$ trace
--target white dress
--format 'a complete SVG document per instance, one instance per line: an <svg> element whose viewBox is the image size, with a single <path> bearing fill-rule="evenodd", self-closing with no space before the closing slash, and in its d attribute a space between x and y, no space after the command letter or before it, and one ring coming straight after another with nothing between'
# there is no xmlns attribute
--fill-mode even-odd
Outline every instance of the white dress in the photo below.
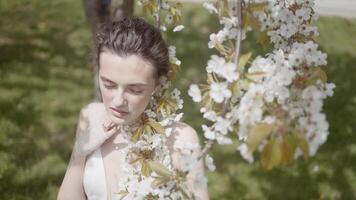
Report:
<svg viewBox="0 0 356 200"><path fill-rule="evenodd" d="M88 119L89 129L85 134L79 135L76 141L75 146L75 150L78 155L86 156L86 160L84 168L83 181L84 191L87 196L87 200L106 200L111 198L110 193L113 189L108 186L106 178L106 172L104 164L104 160L102 154L102 149L101 147L105 142L108 139L113 135L113 133L109 134L105 133L102 126L106 113L105 109L102 103L91 103L89 109L91 113L90 114ZM122 172L119 177L125 177L125 172ZM126 151L121 150L119 154L126 154ZM124 161L119 162L121 165L125 164ZM118 185L119 184L117 176L116 179ZM114 194L113 199L117 198ZM125 158L123 155L120 157ZM110 178L107 180L110 181Z"/></svg>
<svg viewBox="0 0 356 200"><path fill-rule="evenodd" d="M102 103L91 103L89 106L90 113L88 118L89 128L88 132L84 134L78 136L75 146L75 150L79 155L86 156L86 160L83 177L83 182L84 190L88 200L108 200L108 188L107 190L105 171L103 159L101 151L101 145L112 135L105 134L102 126L106 114L105 109Z"/></svg>
<svg viewBox="0 0 356 200"><path fill-rule="evenodd" d="M83 181L84 190L87 196L87 200L107 200L107 190L104 165L100 148L97 148L96 150L89 155L88 155L84 170Z"/></svg>

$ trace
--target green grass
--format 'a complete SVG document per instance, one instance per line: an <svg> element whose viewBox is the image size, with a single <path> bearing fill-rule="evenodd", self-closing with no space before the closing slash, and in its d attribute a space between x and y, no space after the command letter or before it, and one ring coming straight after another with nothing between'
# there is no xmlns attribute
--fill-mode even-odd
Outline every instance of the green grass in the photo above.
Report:
<svg viewBox="0 0 356 200"><path fill-rule="evenodd" d="M91 36L85 20L81 2L66 0L59 1L25 0L10 1L0 0L0 158L0 199L22 200L33 199L54 199L64 174L74 140L75 128L80 108L94 98L92 75L88 65ZM269 171L262 171L258 162L249 166L235 150L236 146L214 146L211 152L216 161L217 171L208 174L210 199L356 199L356 140L354 134L356 127L355 119L356 115L356 75L355 70L356 57L354 33L356 32L356 22L333 17L323 17L318 23L320 35L317 40L322 50L328 53L329 65L325 67L330 81L337 84L334 97L326 100L325 109L330 125L330 135L327 142L320 148L316 156L306 161L301 160L291 165ZM205 78L204 68L210 55L217 52L207 48L209 33L218 30L218 21L198 5L188 4L183 11L183 23L186 27L182 33L169 32L166 36L170 44L177 45L177 55L182 61L182 71L176 86L183 91L185 100L184 119L200 132L201 119L197 107L185 93L190 83L202 82ZM256 56L261 50L254 41L254 37L250 36L244 44L243 49L252 49Z"/></svg>

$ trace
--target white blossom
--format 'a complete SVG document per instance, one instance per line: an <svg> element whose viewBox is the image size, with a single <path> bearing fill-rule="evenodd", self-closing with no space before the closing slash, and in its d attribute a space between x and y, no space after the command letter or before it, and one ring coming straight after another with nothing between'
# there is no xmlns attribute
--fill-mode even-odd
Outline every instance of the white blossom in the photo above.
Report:
<svg viewBox="0 0 356 200"><path fill-rule="evenodd" d="M237 150L240 151L241 156L250 163L252 163L254 160L252 153L249 151L248 146L244 143L242 143L238 148Z"/></svg>
<svg viewBox="0 0 356 200"><path fill-rule="evenodd" d="M160 30L164 32L168 30L167 29L166 26L162 25L160 26Z"/></svg>
<svg viewBox="0 0 356 200"><path fill-rule="evenodd" d="M213 4L208 2L204 2L203 4L203 8L204 7L212 14L217 14L218 12L216 8Z"/></svg>
<svg viewBox="0 0 356 200"><path fill-rule="evenodd" d="M306 21L310 19L311 15L311 9L309 8L302 7L296 11L296 17L297 17L301 20L302 20Z"/></svg>
<svg viewBox="0 0 356 200"><path fill-rule="evenodd" d="M197 161L196 157L190 154L185 154L180 157L179 164L178 168L181 170L185 172L190 171L196 166Z"/></svg>
<svg viewBox="0 0 356 200"><path fill-rule="evenodd" d="M214 55L212 55L210 60L208 62L208 66L206 67L206 71L209 73L214 73L221 77L225 78L228 82L232 82L238 79L239 78L239 74L236 69L237 68L236 64L230 62L226 63L224 58Z"/></svg>
<svg viewBox="0 0 356 200"><path fill-rule="evenodd" d="M215 171L216 167L214 164L213 158L209 155L206 155L205 159L205 163L207 167L210 171Z"/></svg>
<svg viewBox="0 0 356 200"><path fill-rule="evenodd" d="M215 122L217 119L217 115L215 111L211 110L209 111L205 111L203 115L203 118L207 119L207 120Z"/></svg>
<svg viewBox="0 0 356 200"><path fill-rule="evenodd" d="M169 56L170 62L175 64L179 66L181 63L181 62L176 56L176 47L174 46L169 46L168 51L169 49Z"/></svg>
<svg viewBox="0 0 356 200"><path fill-rule="evenodd" d="M199 85L193 84L191 84L189 89L188 91L188 95L191 96L194 102L200 102L202 99L201 92L198 86Z"/></svg>
<svg viewBox="0 0 356 200"><path fill-rule="evenodd" d="M215 130L219 132L224 135L228 135L226 134L230 131L232 131L231 121L228 119L226 119L222 117L218 116L215 124L214 130Z"/></svg>
<svg viewBox="0 0 356 200"><path fill-rule="evenodd" d="M231 96L231 91L227 88L228 86L229 85L225 82L217 83L215 82L210 85L210 92L209 94L212 99L217 103L221 103L223 102L225 98L230 98Z"/></svg>
<svg viewBox="0 0 356 200"><path fill-rule="evenodd" d="M176 140L174 143L174 148L179 151L183 153L184 154L188 155L189 154L199 146L197 143L187 142L189 141Z"/></svg>
<svg viewBox="0 0 356 200"><path fill-rule="evenodd" d="M173 30L173 32L178 32L184 29L184 26L183 25L180 25L176 26Z"/></svg>
<svg viewBox="0 0 356 200"><path fill-rule="evenodd" d="M222 57L220 57L216 55L212 55L210 60L208 62L208 66L207 64L206 71L209 73L217 73L222 66L225 65L225 59Z"/></svg>
<svg viewBox="0 0 356 200"><path fill-rule="evenodd" d="M205 138L209 139L210 140L214 140L215 138L215 132L213 131L208 127L204 124L202 125L202 129L204 133Z"/></svg>
<svg viewBox="0 0 356 200"><path fill-rule="evenodd" d="M219 143L217 144L224 145L232 144L232 141L229 137L221 135L217 135L216 137L216 141Z"/></svg>
<svg viewBox="0 0 356 200"><path fill-rule="evenodd" d="M217 34L213 33L209 36L210 40L208 44L209 49L210 48L213 48L218 46L222 44L225 40L229 33L228 31L224 30L220 30Z"/></svg>

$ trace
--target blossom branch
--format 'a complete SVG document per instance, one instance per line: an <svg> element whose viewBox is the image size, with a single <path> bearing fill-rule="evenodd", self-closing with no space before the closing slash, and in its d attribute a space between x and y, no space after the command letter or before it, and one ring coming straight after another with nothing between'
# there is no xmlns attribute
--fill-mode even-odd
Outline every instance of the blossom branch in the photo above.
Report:
<svg viewBox="0 0 356 200"><path fill-rule="evenodd" d="M160 19L160 14L162 1L161 0L157 0L157 16L156 20L157 26L160 30L160 22L161 24Z"/></svg>
<svg viewBox="0 0 356 200"><path fill-rule="evenodd" d="M201 154L197 157L197 161L199 161L207 154L209 149L215 144L216 140L210 140L204 145L204 149L203 147ZM228 111L228 107L230 103L230 98L224 101L224 104L222 116L225 116Z"/></svg>
<svg viewBox="0 0 356 200"><path fill-rule="evenodd" d="M234 58L234 63L235 63L237 67L239 64L240 55L242 38L242 10L243 4L242 0L237 0L236 9L236 13L232 13L236 15L237 19L236 23L237 27L237 31L235 47ZM207 154L209 149L215 144L216 140L209 140L204 146L204 147L201 153L197 158L197 161L199 161ZM222 111L223 111L221 115L223 116L227 115L226 114L229 110L230 98L228 98L224 100L224 103Z"/></svg>
<svg viewBox="0 0 356 200"><path fill-rule="evenodd" d="M201 154L197 157L197 161L200 161L208 152L208 151L212 146L215 142L217 140L210 140L204 145L204 149L203 147Z"/></svg>
<svg viewBox="0 0 356 200"><path fill-rule="evenodd" d="M240 53L241 48L242 34L242 0L237 0L236 10L237 22L237 30L238 28L236 39L235 48L234 63L236 63L236 65L239 65Z"/></svg>

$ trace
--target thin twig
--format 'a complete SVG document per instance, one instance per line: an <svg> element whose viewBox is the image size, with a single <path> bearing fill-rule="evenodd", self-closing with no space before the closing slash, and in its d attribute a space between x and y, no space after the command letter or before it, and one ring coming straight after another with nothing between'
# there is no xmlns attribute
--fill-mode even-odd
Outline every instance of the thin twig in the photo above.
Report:
<svg viewBox="0 0 356 200"><path fill-rule="evenodd" d="M198 161L203 157L205 156L207 152L215 142L217 140L209 140L205 145L201 153L198 157L197 159Z"/></svg>
<svg viewBox="0 0 356 200"><path fill-rule="evenodd" d="M159 30L160 28L160 18L161 4L162 4L161 0L157 0L157 20L156 18L157 22L157 26Z"/></svg>
<svg viewBox="0 0 356 200"><path fill-rule="evenodd" d="M240 56L241 45L242 37L242 0L237 0L236 17L237 15L237 26L238 30L236 40L235 49L234 60L237 65L239 64Z"/></svg>

